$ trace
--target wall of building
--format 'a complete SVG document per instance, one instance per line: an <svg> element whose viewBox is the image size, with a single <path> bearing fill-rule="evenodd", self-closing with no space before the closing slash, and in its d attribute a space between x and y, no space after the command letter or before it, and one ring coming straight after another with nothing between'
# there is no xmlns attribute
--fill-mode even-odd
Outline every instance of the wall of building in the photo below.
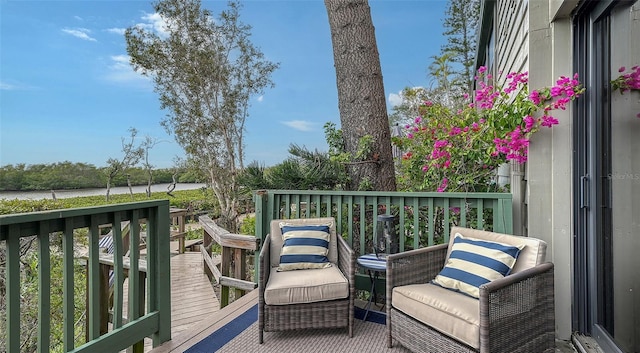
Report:
<svg viewBox="0 0 640 353"><path fill-rule="evenodd" d="M555 263L556 334L559 339L568 340L571 334L572 272L572 212L572 146L571 111L554 111L554 115L561 123L551 129L543 129L534 136L529 147L529 158L526 168L526 226L528 235L545 240L548 244L548 260ZM558 77L572 75L572 49L571 21L567 18L557 18L552 22L551 1L529 1L529 69L530 89L552 86Z"/></svg>
<svg viewBox="0 0 640 353"><path fill-rule="evenodd" d="M528 71L529 41L529 34L528 1L505 0L497 2L495 6L494 35L494 62L493 73L501 83L509 72L523 72ZM509 165L511 190L513 195L513 216L514 234L521 235L526 235L526 219L525 188L526 182L523 167L514 161Z"/></svg>
<svg viewBox="0 0 640 353"><path fill-rule="evenodd" d="M514 196L514 233L544 239L548 244L548 260L555 263L556 334L559 339L569 340L571 334L572 282L572 141L571 110L553 112L560 124L551 129L543 129L534 136L530 144L528 161L523 174L519 166L512 165L512 181ZM530 89L553 86L558 76L572 76L572 25L569 16L578 0L495 0L493 29L494 41L494 73L500 78L512 71L529 71ZM518 181L525 191L521 195L517 186Z"/></svg>

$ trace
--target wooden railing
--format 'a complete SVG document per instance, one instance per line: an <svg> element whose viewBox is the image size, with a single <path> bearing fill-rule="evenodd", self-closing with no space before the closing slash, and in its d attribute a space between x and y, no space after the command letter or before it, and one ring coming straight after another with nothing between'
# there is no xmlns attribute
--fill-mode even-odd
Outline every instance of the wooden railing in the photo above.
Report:
<svg viewBox="0 0 640 353"><path fill-rule="evenodd" d="M254 290L257 286L255 282L245 280L247 273L247 251L256 251L258 238L249 235L233 234L215 224L216 223L207 216L200 216L199 222L203 229L204 233L203 246L201 250L203 256L205 273L211 278L212 276L221 287L219 300L221 308L229 305L231 294L230 289L235 290L234 297L236 299L242 296L248 291ZM216 265L212 255L212 248L214 243L218 244L221 248L221 257L220 270Z"/></svg>
<svg viewBox="0 0 640 353"><path fill-rule="evenodd" d="M38 323L37 336L38 352L50 352L52 296L57 295L51 291L51 240L61 239L63 277L61 298L54 300L62 302L63 327L62 352L116 352L133 346L135 351L141 351L144 337L151 337L154 347L170 339L171 325L170 314L169 204L167 200L162 200L98 207L48 211L0 216L0 245L6 248L6 330L5 347L8 352L19 352L21 344L21 265L20 252L23 241L37 236L35 244L38 258ZM74 250L75 232L82 228L88 228L86 306L87 324L87 342L76 348L74 313L75 309L74 268L76 257ZM105 274L106 269L100 265L110 261L99 250L100 228L111 225L119 225L124 221L129 221L131 225L128 262L126 261L120 226L113 227L114 251L110 265L114 275L112 329L107 333L105 315L110 315L105 307L104 289L109 276ZM139 245L142 226L146 228L147 255L141 269ZM123 293L123 283L125 271L129 274L129 293ZM128 294L128 307L123 309L123 298ZM127 312L127 320L123 318L123 312Z"/></svg>
<svg viewBox="0 0 640 353"><path fill-rule="evenodd" d="M271 219L310 218L331 216L337 219L337 232L343 236L359 256L373 251L374 235L376 231L376 220L378 215L389 214L396 216L399 237L398 241L399 251L413 249L448 242L451 225L456 225L505 233L512 233L512 194L502 193L457 193L413 192L377 192L314 191L298 190L260 190L254 193L256 220L256 236L262 240L269 232ZM357 281L357 287L364 289L370 284L360 276Z"/></svg>

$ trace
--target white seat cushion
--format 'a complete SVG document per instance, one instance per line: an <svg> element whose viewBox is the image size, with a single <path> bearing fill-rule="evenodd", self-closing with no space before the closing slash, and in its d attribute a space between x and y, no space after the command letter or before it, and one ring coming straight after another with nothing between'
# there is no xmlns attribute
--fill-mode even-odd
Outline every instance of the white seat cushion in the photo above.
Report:
<svg viewBox="0 0 640 353"><path fill-rule="evenodd" d="M474 348L479 350L479 300L466 295L449 290L433 284L427 283L393 287L392 306L417 320L430 326L442 333L461 341Z"/></svg>
<svg viewBox="0 0 640 353"><path fill-rule="evenodd" d="M347 298L349 294L349 283L338 267L335 265L327 268L317 269L309 269L279 272L275 267L270 269L270 276L265 288L264 296L266 305L284 305L316 302Z"/></svg>

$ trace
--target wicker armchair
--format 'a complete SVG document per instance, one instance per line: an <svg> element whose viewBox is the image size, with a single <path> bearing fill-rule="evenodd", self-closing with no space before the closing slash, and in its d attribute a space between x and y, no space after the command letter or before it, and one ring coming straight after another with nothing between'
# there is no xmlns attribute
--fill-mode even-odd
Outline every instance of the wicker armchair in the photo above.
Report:
<svg viewBox="0 0 640 353"><path fill-rule="evenodd" d="M387 346L392 347L394 341L416 352L542 352L553 351L555 346L554 299L554 265L545 261L546 243L538 239L453 227L450 243L418 249L392 255L387 258L386 286L387 314ZM451 244L456 233L471 237L514 245L525 244L508 276L490 282L479 287L479 299L430 283L441 271L450 253Z"/></svg>
<svg viewBox="0 0 640 353"><path fill-rule="evenodd" d="M266 236L259 257L260 264L259 273L259 312L258 316L259 328L259 342L263 343L263 332L315 328L348 328L349 337L353 336L356 254L341 237L336 235L335 220L328 218L272 220L270 230L270 234ZM278 271L283 241L281 222L294 226L330 224L330 238L327 258L332 264L330 268L314 269L301 269L289 271Z"/></svg>

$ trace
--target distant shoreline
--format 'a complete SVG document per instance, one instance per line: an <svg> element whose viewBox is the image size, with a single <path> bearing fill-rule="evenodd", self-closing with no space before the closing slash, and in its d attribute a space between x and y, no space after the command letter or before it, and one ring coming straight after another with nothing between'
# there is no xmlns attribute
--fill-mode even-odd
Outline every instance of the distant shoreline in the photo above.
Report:
<svg viewBox="0 0 640 353"><path fill-rule="evenodd" d="M0 199L8 199L29 200L52 199L54 193L56 198L64 198L92 196L106 195L106 188L93 188L89 189L64 190L42 191L0 191ZM177 183L174 191L199 189L207 186L205 183ZM164 192L168 191L169 182L160 184L154 184L151 188L152 192ZM129 193L129 187L112 187L110 192L112 195ZM132 186L133 193L144 193L146 189L147 185L140 185L136 186Z"/></svg>

